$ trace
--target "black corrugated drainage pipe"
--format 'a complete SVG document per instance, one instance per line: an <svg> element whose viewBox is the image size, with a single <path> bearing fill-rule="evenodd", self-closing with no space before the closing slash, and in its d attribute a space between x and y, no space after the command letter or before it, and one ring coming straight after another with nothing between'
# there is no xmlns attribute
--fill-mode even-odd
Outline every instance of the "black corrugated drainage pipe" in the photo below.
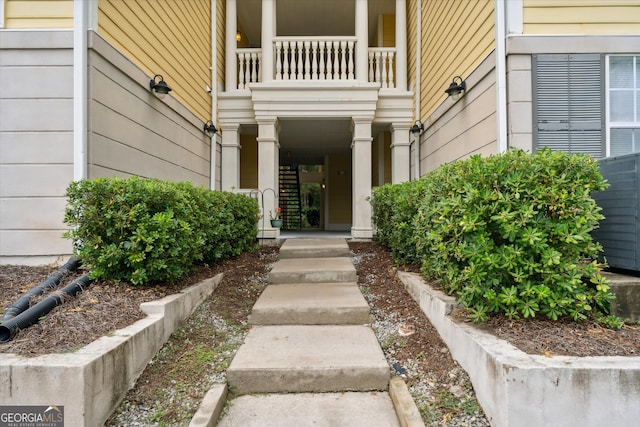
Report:
<svg viewBox="0 0 640 427"><path fill-rule="evenodd" d="M31 297L36 295L40 295L46 291L55 287L58 285L63 277L70 272L74 271L81 265L81 261L76 258L71 258L51 276L36 286L32 288L12 304L3 315L1 322L5 322L7 320L15 317L24 311L28 309Z"/></svg>
<svg viewBox="0 0 640 427"><path fill-rule="evenodd" d="M24 329L38 322L40 318L48 313L57 306L60 305L65 296L74 296L81 291L92 282L88 275L84 275L63 288L58 292L54 293L28 309L13 318L3 322L0 326L0 342L6 342L12 339L18 330Z"/></svg>

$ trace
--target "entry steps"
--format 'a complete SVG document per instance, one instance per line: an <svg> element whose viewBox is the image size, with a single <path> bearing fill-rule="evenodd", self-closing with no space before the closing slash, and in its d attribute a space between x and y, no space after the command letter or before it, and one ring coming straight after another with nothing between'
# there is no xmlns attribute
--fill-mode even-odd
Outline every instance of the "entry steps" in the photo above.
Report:
<svg viewBox="0 0 640 427"><path fill-rule="evenodd" d="M394 426L400 425L389 393L390 369L372 329L369 308L357 285L357 277L345 239L290 239L285 241L280 250L280 257L270 273L269 284L255 304L249 319L253 326L227 370L228 385L233 398L226 413L217 425L224 426ZM296 253L301 254L302 258L296 258Z"/></svg>

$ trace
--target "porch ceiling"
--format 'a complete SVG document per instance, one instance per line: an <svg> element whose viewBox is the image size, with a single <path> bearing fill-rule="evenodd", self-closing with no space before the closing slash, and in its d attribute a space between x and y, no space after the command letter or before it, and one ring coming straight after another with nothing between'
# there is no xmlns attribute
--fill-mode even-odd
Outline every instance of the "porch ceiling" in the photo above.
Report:
<svg viewBox="0 0 640 427"><path fill-rule="evenodd" d="M280 130L279 134L280 152L280 164L286 165L291 163L304 164L324 164L324 155L349 155L351 150L352 135L351 126L351 119L338 118L334 119L279 119ZM385 129L385 127L373 126L372 131L372 136Z"/></svg>
<svg viewBox="0 0 640 427"><path fill-rule="evenodd" d="M277 36L315 36L319 35L334 36L354 35L355 9L354 0L276 0ZM243 36L247 38L250 47L260 47L261 31L261 0L237 0L237 13L239 26L242 30ZM370 46L377 30L377 19L381 14L395 14L395 0L368 0L368 11L369 40Z"/></svg>

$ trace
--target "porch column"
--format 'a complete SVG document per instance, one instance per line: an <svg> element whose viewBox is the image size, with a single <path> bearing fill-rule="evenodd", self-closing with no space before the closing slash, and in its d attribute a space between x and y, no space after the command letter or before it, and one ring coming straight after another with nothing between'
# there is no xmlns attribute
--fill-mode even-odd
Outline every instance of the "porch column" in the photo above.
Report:
<svg viewBox="0 0 640 427"><path fill-rule="evenodd" d="M351 233L352 237L357 238L373 238L372 219L372 211L370 203L367 199L371 196L372 172L372 137L371 130L372 120L369 118L365 119L353 118L352 160L352 178L353 182L352 201L352 216L353 214Z"/></svg>
<svg viewBox="0 0 640 427"><path fill-rule="evenodd" d="M261 74L262 82L273 81L274 65L274 54L273 39L275 35L276 23L276 4L275 0L262 0L262 21L261 44L261 53L262 57L260 70Z"/></svg>
<svg viewBox="0 0 640 427"><path fill-rule="evenodd" d="M410 180L410 170L411 160L410 156L411 152L410 131L410 126L405 124L397 124L392 124L391 137L391 163L392 183L395 184L405 182Z"/></svg>
<svg viewBox="0 0 640 427"><path fill-rule="evenodd" d="M233 124L222 124L220 129L222 134L221 153L221 191L229 191L239 188L240 166L240 145L239 124L235 123Z"/></svg>
<svg viewBox="0 0 640 427"><path fill-rule="evenodd" d="M226 0L226 21L225 44L225 78L226 92L237 90L237 56L236 52L237 46L236 36L237 30L237 0ZM213 87L214 91L217 88Z"/></svg>
<svg viewBox="0 0 640 427"><path fill-rule="evenodd" d="M406 20L406 0L396 0L395 13L395 27L396 63L396 71L395 75L396 83L396 88L403 91L407 91L407 43Z"/></svg>
<svg viewBox="0 0 640 427"><path fill-rule="evenodd" d="M264 210L261 215L264 215L264 222L260 220L259 227L261 227L260 236L264 236L264 238L276 238L279 234L279 229L275 229L271 227L269 219L270 212L274 214L278 206L279 184L279 146L278 135L279 131L277 119L258 120L258 187L262 194L264 205Z"/></svg>
<svg viewBox="0 0 640 427"><path fill-rule="evenodd" d="M355 34L356 38L355 59L355 79L361 81L368 81L368 0L355 0Z"/></svg>

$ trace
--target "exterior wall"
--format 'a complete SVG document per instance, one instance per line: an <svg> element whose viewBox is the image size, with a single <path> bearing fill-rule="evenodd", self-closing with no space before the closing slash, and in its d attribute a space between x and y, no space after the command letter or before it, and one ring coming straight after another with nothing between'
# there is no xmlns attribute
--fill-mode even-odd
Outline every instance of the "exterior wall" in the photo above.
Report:
<svg viewBox="0 0 640 427"><path fill-rule="evenodd" d="M460 76L464 79L485 59L494 48L495 41L494 28L494 0L454 0L448 1L430 0L423 4L421 64L421 90L420 109L422 117L433 113L446 98L445 90L454 76ZM468 17L473 19L466 19L462 17Z"/></svg>
<svg viewBox="0 0 640 427"><path fill-rule="evenodd" d="M448 99L431 115L425 123L425 130L421 138L420 161L421 172L426 173L445 163L468 157L475 154L488 155L497 153L496 104L496 94L495 57L492 53L466 80L468 89L456 103Z"/></svg>
<svg viewBox="0 0 640 427"><path fill-rule="evenodd" d="M637 0L523 0L523 20L524 34L640 34L640 8Z"/></svg>
<svg viewBox="0 0 640 427"><path fill-rule="evenodd" d="M417 22L418 18L416 8L416 0L407 0L407 77L408 86L410 90L415 90L417 82L416 62L417 54L416 50L417 36L416 32L418 27Z"/></svg>
<svg viewBox="0 0 640 427"><path fill-rule="evenodd" d="M258 144L255 135L241 135L240 140L241 149L240 152L240 188L245 189L258 189Z"/></svg>
<svg viewBox="0 0 640 427"><path fill-rule="evenodd" d="M532 76L531 72L532 68L531 55L509 55L507 59L507 120L508 124L507 135L509 143L509 147L522 149L526 151L533 151L533 125Z"/></svg>
<svg viewBox="0 0 640 427"><path fill-rule="evenodd" d="M211 140L203 131L203 122L170 95L161 100L154 96L148 87L149 77L97 34L92 33L89 63L89 86L90 90L89 121L90 133L88 147L89 177L138 175L144 177L152 177L176 181L191 181L196 185L210 186L210 172Z"/></svg>
<svg viewBox="0 0 640 427"><path fill-rule="evenodd" d="M352 218L352 195L351 156L343 156L333 155L328 158L327 177L327 189L328 213L325 224L325 229L330 230L347 230L351 226Z"/></svg>
<svg viewBox="0 0 640 427"><path fill-rule="evenodd" d="M37 28L42 29L60 28L69 29L73 28L73 0L42 0L38 1L28 0L4 0L4 15L5 17L4 28L9 29L22 29L26 28L33 29Z"/></svg>
<svg viewBox="0 0 640 427"><path fill-rule="evenodd" d="M211 117L211 97L206 90L211 81L211 0L191 0L187 2L158 2L154 0L142 0L134 2L115 0L98 0L98 32L102 36L151 77L160 73L173 90L171 94L204 121Z"/></svg>
<svg viewBox="0 0 640 427"><path fill-rule="evenodd" d="M216 6L217 10L215 27L216 25L217 44L215 48L216 60L217 67L215 75L216 86L218 93L223 91L225 86L225 81L224 77L225 69L225 40L226 22L225 18L226 14L226 0L216 0Z"/></svg>
<svg viewBox="0 0 640 427"><path fill-rule="evenodd" d="M66 228L63 222L66 188L73 178L73 35L71 31L0 31L0 41L2 60L0 64L0 263L37 264L54 261L71 253L71 242L61 237ZM43 76L56 83L42 85Z"/></svg>

